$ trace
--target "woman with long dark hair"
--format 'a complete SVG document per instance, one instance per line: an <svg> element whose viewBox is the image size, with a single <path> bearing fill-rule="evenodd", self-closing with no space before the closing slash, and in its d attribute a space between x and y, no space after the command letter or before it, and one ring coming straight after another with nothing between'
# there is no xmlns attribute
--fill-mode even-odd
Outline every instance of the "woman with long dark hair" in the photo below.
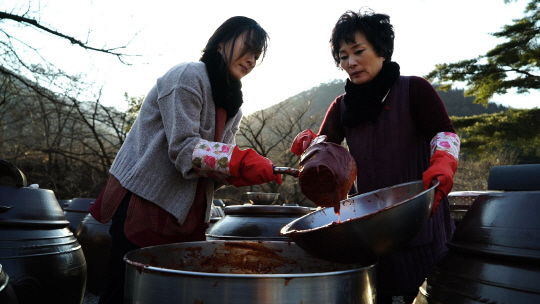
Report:
<svg viewBox="0 0 540 304"><path fill-rule="evenodd" d="M242 102L241 79L252 71L258 60L264 58L268 43L268 34L258 23L248 17L233 17L224 22L209 39L199 62L182 63L172 68L159 78L144 100L139 114L117 156L110 170L110 180L90 210L93 217L104 224L112 219L111 229L112 244L107 283L99 303L123 303L125 265L122 258L127 252L138 248L163 244L205 240L205 231L208 226L214 189L220 184L230 184L238 187L265 183L274 181L281 185L281 175L274 174L272 162L251 149L241 150L235 144L235 137L242 115L241 108Z"/></svg>

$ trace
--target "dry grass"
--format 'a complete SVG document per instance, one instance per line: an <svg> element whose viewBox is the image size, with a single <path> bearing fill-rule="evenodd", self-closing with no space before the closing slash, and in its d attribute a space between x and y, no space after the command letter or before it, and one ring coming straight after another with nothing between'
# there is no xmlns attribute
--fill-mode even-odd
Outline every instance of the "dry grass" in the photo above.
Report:
<svg viewBox="0 0 540 304"><path fill-rule="evenodd" d="M490 170L495 166L512 165L517 164L517 154L512 152L504 151L489 156L481 160L460 160L454 180L454 185L452 191L473 191L488 190L488 179Z"/></svg>

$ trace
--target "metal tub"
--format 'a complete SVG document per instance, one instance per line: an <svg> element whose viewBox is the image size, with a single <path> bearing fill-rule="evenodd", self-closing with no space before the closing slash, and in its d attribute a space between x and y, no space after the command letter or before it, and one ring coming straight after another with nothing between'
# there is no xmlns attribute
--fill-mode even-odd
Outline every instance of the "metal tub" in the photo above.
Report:
<svg viewBox="0 0 540 304"><path fill-rule="evenodd" d="M309 255L293 243L266 241L206 241L164 245L139 249L129 252L124 258L126 265L125 303L220 303L296 303L375 303L375 265L363 266L354 264L346 265L327 262Z"/></svg>

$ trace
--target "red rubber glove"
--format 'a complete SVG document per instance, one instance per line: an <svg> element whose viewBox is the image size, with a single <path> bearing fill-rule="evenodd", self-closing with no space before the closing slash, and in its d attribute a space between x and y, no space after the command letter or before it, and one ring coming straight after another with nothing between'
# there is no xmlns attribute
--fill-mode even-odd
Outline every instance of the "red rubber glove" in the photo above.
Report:
<svg viewBox="0 0 540 304"><path fill-rule="evenodd" d="M269 159L260 155L253 149L240 150L237 146L235 146L229 164L230 175L234 177L225 179L230 184L231 184L237 187L256 185L275 181L279 184L282 184L282 179L280 174L274 174L273 169L274 165Z"/></svg>
<svg viewBox="0 0 540 304"><path fill-rule="evenodd" d="M318 136L312 131L313 130L308 129L299 133L294 140L291 146L291 147L290 151L299 156L308 148L313 139Z"/></svg>
<svg viewBox="0 0 540 304"><path fill-rule="evenodd" d="M441 201L451 190L453 186L453 179L457 168L458 162L453 156L446 152L437 149L430 160L430 166L423 174L423 182L425 190L430 189L432 180L438 179L440 183L435 190L435 199L430 217L434 216Z"/></svg>

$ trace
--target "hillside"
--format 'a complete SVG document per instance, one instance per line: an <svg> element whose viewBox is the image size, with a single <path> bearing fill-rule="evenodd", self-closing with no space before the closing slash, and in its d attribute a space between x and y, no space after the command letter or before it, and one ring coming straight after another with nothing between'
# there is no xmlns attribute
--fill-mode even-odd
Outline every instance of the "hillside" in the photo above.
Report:
<svg viewBox="0 0 540 304"><path fill-rule="evenodd" d="M292 105L296 105L307 102L311 100L310 114L319 114L324 115L328 107L336 97L344 93L345 80L334 80L334 81L323 83L311 89L290 97L287 101L292 101ZM496 113L508 110L508 108L497 104L491 103L486 107L478 104L473 104L474 97L464 97L464 90L460 89L454 89L447 92L439 91L438 92L445 105L450 116L454 116L461 117Z"/></svg>

